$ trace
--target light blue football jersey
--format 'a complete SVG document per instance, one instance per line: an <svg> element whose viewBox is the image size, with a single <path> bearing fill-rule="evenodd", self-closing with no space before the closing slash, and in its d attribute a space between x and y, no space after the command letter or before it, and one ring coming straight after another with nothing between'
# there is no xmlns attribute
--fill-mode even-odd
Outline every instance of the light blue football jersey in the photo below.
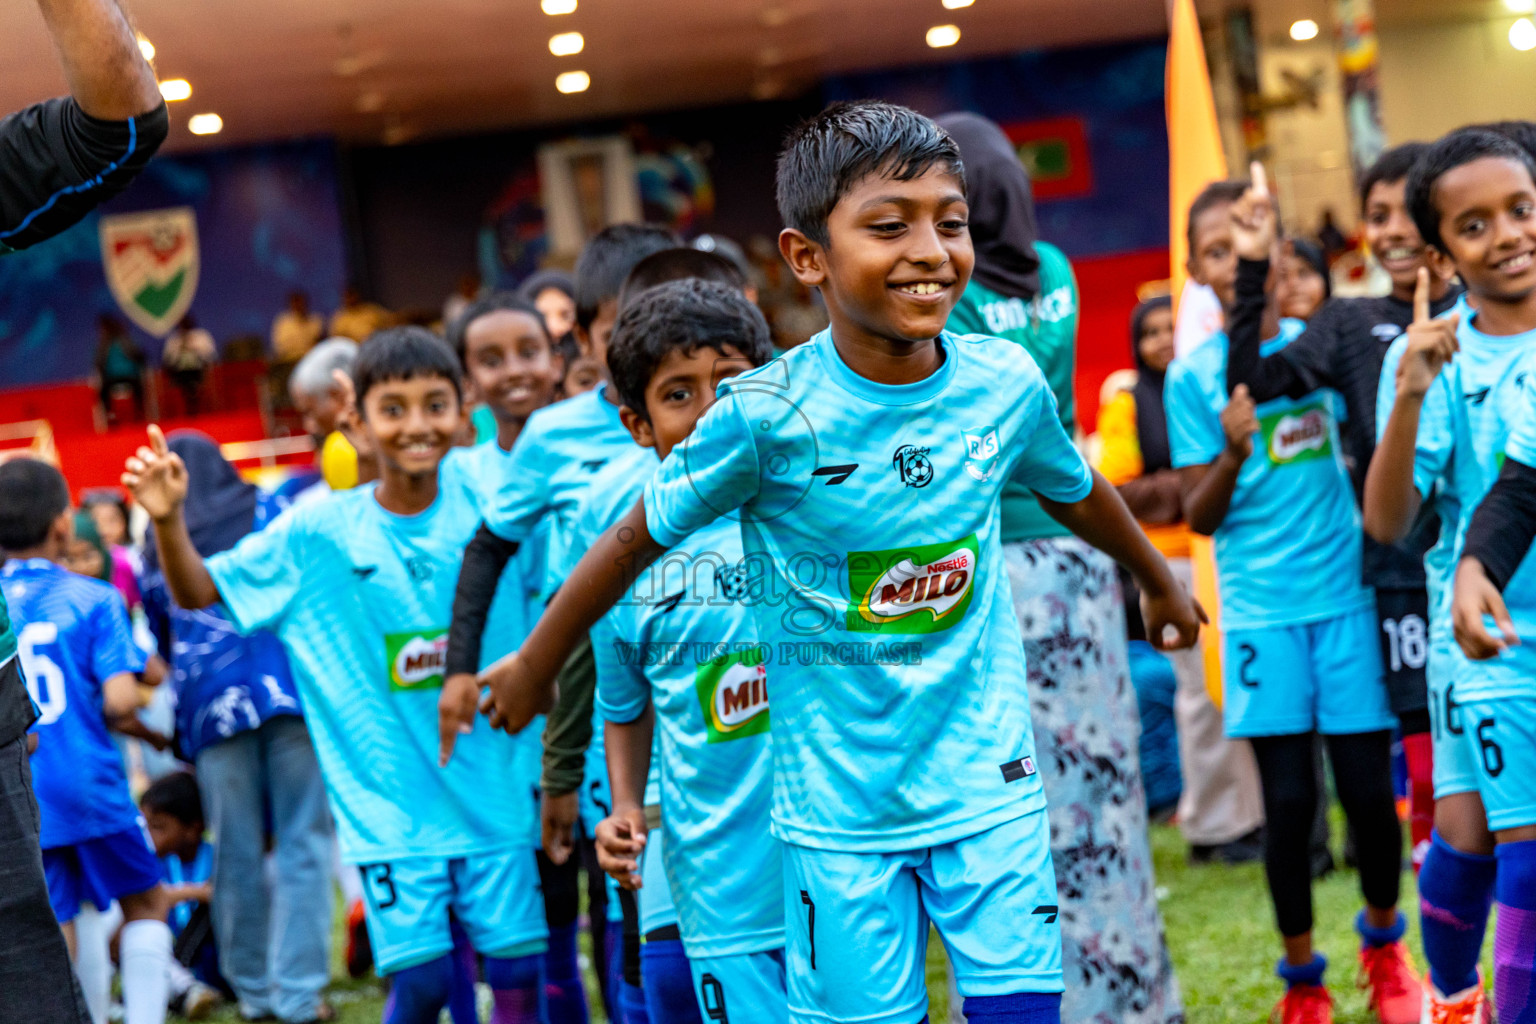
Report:
<svg viewBox="0 0 1536 1024"><path fill-rule="evenodd" d="M1296 625L1340 616L1373 604L1373 594L1360 583L1361 520L1342 455L1338 431L1339 403L1335 392L1322 388L1299 399L1278 398L1256 406L1261 431L1253 437L1253 451L1239 471L1227 514L1214 536L1223 629L1249 629ZM1165 381L1164 398L1173 465L1178 468L1213 463L1227 444L1219 416L1229 402L1226 388L1227 336L1220 331L1170 365ZM1300 333L1300 321L1282 321L1282 333L1261 348L1265 356L1281 349Z"/></svg>
<svg viewBox="0 0 1536 1024"><path fill-rule="evenodd" d="M521 543L530 536L544 519L548 518L548 567L542 596L547 599L564 579L556 572L563 563L570 534L584 491L598 473L613 459L629 453L637 446L620 419L618 407L604 397L612 386L604 381L594 390L542 409L530 416L511 451L511 457L495 482L487 504L485 519L489 528L501 538Z"/></svg>
<svg viewBox="0 0 1536 1024"><path fill-rule="evenodd" d="M1453 310L1460 315L1457 356L1438 373L1423 401L1415 447L1414 484L1422 497L1433 493L1437 486L1455 501L1455 545L1438 570L1450 581L1474 512L1500 473L1514 426L1527 418L1536 394L1536 330L1509 336L1486 335L1475 328L1476 312L1463 298ZM1455 693L1460 702L1536 695L1536 682L1523 661L1524 647L1499 658L1474 663L1463 656L1455 650ZM1536 563L1527 557L1505 587L1504 598L1514 625L1526 646L1536 642ZM1406 346L1406 334L1389 349L1380 385L1378 419L1383 431L1395 397L1395 372Z"/></svg>
<svg viewBox="0 0 1536 1024"><path fill-rule="evenodd" d="M1017 344L981 335L940 335L943 362L927 379L904 385L881 385L852 372L825 331L784 356L720 385L719 398L685 443L672 451L644 493L648 530L668 548L722 516L740 523L758 639L772 646L767 671L774 681L774 832L802 846L886 853L940 844L981 832L1044 805L1025 688L1024 653L1002 559L998 505L1003 486L1014 479L1054 502L1078 502L1092 490L1093 475L1062 427L1052 394L1038 367Z"/></svg>
<svg viewBox="0 0 1536 1024"><path fill-rule="evenodd" d="M463 551L482 519L482 500L459 459L446 459L440 470L438 499L418 516L398 516L379 506L373 485L336 493L294 509L206 563L232 619L240 630L271 629L288 649L338 829L343 857L348 863L368 863L412 856L463 857L537 843L537 823L524 778L526 767L515 740L477 720L473 733L459 738L451 764L438 767L437 702L442 683L452 602ZM499 622L494 604L487 633L522 628Z"/></svg>
<svg viewBox="0 0 1536 1024"><path fill-rule="evenodd" d="M752 613L743 601L745 580L740 526L732 519L718 519L687 538L650 567L593 631L600 713L611 722L630 722L655 703L656 729L647 802L661 803L664 864L677 912L682 940L690 957L724 957L778 948L784 945L780 844L769 835L772 781L766 665ZM613 466L628 472L627 486L595 488L581 516L586 530L608 529L632 507L661 463L650 449Z"/></svg>
<svg viewBox="0 0 1536 1024"><path fill-rule="evenodd" d="M130 796L122 761L103 718L103 686L111 676L144 670L144 655L134 642L124 600L108 582L77 575L46 559L9 560L0 570L0 586L14 622L19 656L28 689L41 714L33 729L40 741L31 758L33 785L39 807L41 848L48 849L100 838L135 827L139 813Z"/></svg>

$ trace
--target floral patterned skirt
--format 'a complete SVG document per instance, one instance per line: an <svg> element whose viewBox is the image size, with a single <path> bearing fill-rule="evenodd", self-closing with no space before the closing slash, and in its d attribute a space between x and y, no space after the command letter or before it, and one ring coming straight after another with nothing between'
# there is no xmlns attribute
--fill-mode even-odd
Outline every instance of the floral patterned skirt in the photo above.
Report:
<svg viewBox="0 0 1536 1024"><path fill-rule="evenodd" d="M1185 1019L1156 900L1138 755L1139 711L1128 671L1124 612L1113 560L1076 537L1007 543L1004 556L1027 659L1027 680L1037 757L1047 798L1062 929L1065 990L1062 1024L1170 1024Z"/></svg>

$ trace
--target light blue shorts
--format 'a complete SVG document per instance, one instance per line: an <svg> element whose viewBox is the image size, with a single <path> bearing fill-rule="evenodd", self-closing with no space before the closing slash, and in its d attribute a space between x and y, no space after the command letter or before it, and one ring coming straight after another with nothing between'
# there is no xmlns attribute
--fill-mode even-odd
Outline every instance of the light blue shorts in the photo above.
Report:
<svg viewBox="0 0 1536 1024"><path fill-rule="evenodd" d="M438 957L452 950L449 917L450 911L463 928L473 948L484 956L515 957L544 952L548 944L548 931L534 850L522 846L513 851L457 858L413 857L357 866L364 882L366 922L378 971L382 976Z"/></svg>
<svg viewBox="0 0 1536 1024"><path fill-rule="evenodd" d="M1464 741L1466 712L1456 703L1453 680L1457 658L1454 648L1455 641L1449 637L1432 636L1427 667L1428 707L1431 723L1434 797L1438 799L1479 790L1478 768L1472 750Z"/></svg>
<svg viewBox="0 0 1536 1024"><path fill-rule="evenodd" d="M1463 701L1460 706L1464 729L1460 740L1477 771L1478 785L1490 830L1497 831L1536 825L1536 697Z"/></svg>
<svg viewBox="0 0 1536 1024"><path fill-rule="evenodd" d="M787 1004L784 949L689 960L703 1020L722 1024L785 1024L789 1019Z"/></svg>
<svg viewBox="0 0 1536 1024"><path fill-rule="evenodd" d="M1391 711L1384 683L1375 609L1368 607L1323 621L1289 626L1228 630L1223 637L1224 714L1226 736L1233 738L1290 735L1314 731L1327 735L1362 733L1394 728L1398 721Z"/></svg>
<svg viewBox="0 0 1536 1024"><path fill-rule="evenodd" d="M646 845L641 858L640 868L642 887L638 894L641 933L646 935L659 928L678 924L678 917L667 874L664 868L664 831L661 827L648 830Z"/></svg>
<svg viewBox="0 0 1536 1024"><path fill-rule="evenodd" d="M1047 814L1041 809L983 832L942 845L895 853L841 852L783 844L789 1017L798 1024L914 1024L928 1013L924 963L931 921L944 941L960 993L967 997L1063 991L1060 929Z"/></svg>

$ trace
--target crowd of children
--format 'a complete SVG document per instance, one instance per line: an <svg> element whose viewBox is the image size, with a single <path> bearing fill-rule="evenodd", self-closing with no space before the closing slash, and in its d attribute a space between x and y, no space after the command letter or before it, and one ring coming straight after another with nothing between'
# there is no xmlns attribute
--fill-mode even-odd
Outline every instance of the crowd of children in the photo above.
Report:
<svg viewBox="0 0 1536 1024"><path fill-rule="evenodd" d="M126 567L110 506L98 532L79 528L59 471L30 459L0 464L0 579L38 723L32 761L50 900L71 941L85 1004L104 1020L112 968L93 907L121 916L117 958L127 1024L202 1014L224 992L247 1019L324 1020L334 845L360 897L371 963L389 982L385 1024L477 1021L476 982L488 990L493 1024L589 1020L576 936L584 868L600 996L610 1021L915 1024L927 1015L926 946L933 926L973 1024L1182 1020L1149 868L1127 665L1163 722L1150 742L1215 711L1186 663L1168 671L1156 651L1193 646L1206 617L1166 541L1174 526L1213 536L1220 587L1224 734L1204 762L1262 794L1264 868L1281 938L1282 1024L1331 1020L1310 892L1325 749L1359 866L1362 978L1382 1024L1477 1024L1493 992L1506 1024L1536 1020L1536 588L1521 560L1536 533L1536 129L1522 124L1471 128L1386 153L1361 182L1366 241L1393 284L1382 299L1331 299L1321 254L1283 238L1263 176L1209 186L1188 211L1190 275L1220 298L1227 327L1176 358L1167 300L1138 308L1129 469L1100 476L1075 446L1070 402L1077 291L1064 256L1036 238L1028 185L996 125L865 101L835 104L791 133L777 166L782 258L801 286L819 291L831 327L779 353L741 266L655 226L614 225L589 241L570 279L552 273L460 304L445 333L400 326L309 352L288 383L327 466L326 481L292 503L245 484L206 437L150 431L122 478L152 528L140 563ZM176 695L176 751L197 770L164 773L134 803L112 729L142 736L140 685L165 675ZM1407 751L1426 978L1417 975L1398 908L1404 848L1391 785L1394 732ZM1213 788L1183 760L1147 773L1156 812ZM129 627L121 565L165 665L157 675ZM1235 831L1194 845L1239 860L1258 822L1240 811ZM1125 570L1135 661L1125 652L1113 559ZM1494 902L1494 978L1476 968ZM1122 929L1122 961L1100 939Z"/></svg>

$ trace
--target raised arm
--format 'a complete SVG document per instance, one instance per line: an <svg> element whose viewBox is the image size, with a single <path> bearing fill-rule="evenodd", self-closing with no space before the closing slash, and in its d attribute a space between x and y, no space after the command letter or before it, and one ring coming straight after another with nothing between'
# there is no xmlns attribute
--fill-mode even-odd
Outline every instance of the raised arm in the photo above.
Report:
<svg viewBox="0 0 1536 1024"><path fill-rule="evenodd" d="M135 455L128 459L120 480L150 517L155 533L159 559L168 590L177 604L186 609L203 608L220 601L220 595L189 535L183 512L188 484L186 468L179 456L169 450L163 433L157 424L148 427L149 445L140 447Z"/></svg>
<svg viewBox="0 0 1536 1024"><path fill-rule="evenodd" d="M1231 394L1239 384L1247 386L1256 403L1283 396L1298 398L1317 387L1307 385L1290 360L1280 353L1262 357L1263 323L1268 299L1267 288L1271 257L1279 234L1276 213L1262 163L1251 164L1251 187L1231 208L1232 233L1239 260L1234 306L1228 313L1226 328L1229 343L1225 390Z"/></svg>
<svg viewBox="0 0 1536 1024"><path fill-rule="evenodd" d="M148 114L163 104L154 72L142 55L130 19L115 0L37 0L51 35L72 95L85 114L104 120L122 121Z"/></svg>

